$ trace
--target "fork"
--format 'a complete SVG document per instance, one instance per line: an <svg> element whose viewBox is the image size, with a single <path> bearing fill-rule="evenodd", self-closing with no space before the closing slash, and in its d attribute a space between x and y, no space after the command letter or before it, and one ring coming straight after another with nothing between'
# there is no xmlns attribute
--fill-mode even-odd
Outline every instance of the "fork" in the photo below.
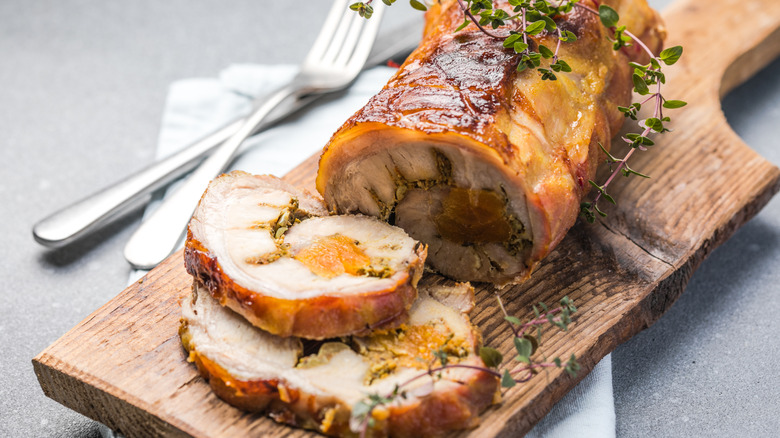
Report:
<svg viewBox="0 0 780 438"><path fill-rule="evenodd" d="M298 98L308 95L334 92L344 89L352 83L362 69L377 33L384 7L383 2L375 2L373 18L366 20L347 8L347 0L335 0L320 32L301 66L298 74L287 84L260 100L261 104L246 118L239 130L215 150L172 195L166 198L148 219L144 221L125 246L124 254L129 263L136 269L150 269L162 261L175 250L201 196L210 180L226 169L241 145L278 105L291 98Z"/></svg>
<svg viewBox="0 0 780 438"><path fill-rule="evenodd" d="M139 206L145 195L167 186L174 181L189 173L201 161L242 126L246 116L242 115L172 154L158 160L130 175L83 198L49 214L35 223L32 230L34 239L42 245L53 248L62 247L86 235L135 206ZM419 43L422 32L422 20L413 20L379 34L363 70L409 54ZM283 105L278 107L254 131L254 135L282 121L289 115L315 102L324 95L311 94L298 99L290 99ZM259 96L252 99L257 101Z"/></svg>

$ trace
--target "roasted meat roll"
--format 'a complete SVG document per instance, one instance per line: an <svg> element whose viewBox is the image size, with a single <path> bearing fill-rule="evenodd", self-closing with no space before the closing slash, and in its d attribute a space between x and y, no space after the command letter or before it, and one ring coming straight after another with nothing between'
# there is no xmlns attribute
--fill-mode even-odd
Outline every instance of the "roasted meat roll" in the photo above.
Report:
<svg viewBox="0 0 780 438"><path fill-rule="evenodd" d="M595 173L600 154L599 143L606 148L624 120L616 106L630 103L632 86L630 61L645 61L638 46L614 52L606 29L595 15L576 6L570 14L556 18L558 27L575 33L578 41L561 43L560 56L573 68L571 73L558 73L555 81L543 80L535 70L516 71L518 55L472 25L455 33L464 18L456 0L434 2L426 15L427 24L422 43L381 91L339 129L326 146L320 159L317 187L333 212L369 214L399 226L429 246L428 260L434 269L454 279L506 284L520 282L557 245L576 220L582 200ZM657 14L642 0L605 0L620 13L622 23L654 50L660 49L664 32ZM554 49L558 40L546 31L531 40L532 48L541 43ZM586 0L579 3L598 10L598 2Z"/></svg>
<svg viewBox="0 0 780 438"><path fill-rule="evenodd" d="M220 303L234 310L256 326L276 335L318 339L361 333L374 328L396 326L404 322L417 293L416 285L422 273L426 247L412 239L402 230L371 217L358 215L328 216L321 200L272 176L256 176L241 172L233 172L211 181L190 223L185 248L185 263L187 271L203 284Z"/></svg>
<svg viewBox="0 0 780 438"><path fill-rule="evenodd" d="M498 386L497 379L483 370L468 368L449 368L432 378L424 375L429 364L438 365L434 352L441 350L448 354L448 363L485 367L477 353L481 339L464 312L436 301L421 288L421 296L411 308L409 322L393 330L379 330L365 337L350 337L324 342L274 336L250 325L240 316L218 304L199 283L195 281L192 298L182 302L183 315L180 333L184 348L217 395L228 403L244 410L269 413L276 421L315 430L330 436L356 436L361 426L360 421L350 421L353 407L370 394L385 395L392 393L395 387L417 376L424 376L400 388L405 394L387 405L380 406L372 412L373 424L367 436L415 437L440 436L448 431L476 426L479 413L493 402ZM458 289L464 291L469 288L462 284Z"/></svg>

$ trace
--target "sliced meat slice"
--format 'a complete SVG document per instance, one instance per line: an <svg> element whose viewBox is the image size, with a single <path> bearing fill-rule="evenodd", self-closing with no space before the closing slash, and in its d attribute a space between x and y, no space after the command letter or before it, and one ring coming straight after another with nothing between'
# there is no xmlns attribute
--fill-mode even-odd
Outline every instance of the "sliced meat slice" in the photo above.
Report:
<svg viewBox="0 0 780 438"><path fill-rule="evenodd" d="M277 337L252 326L241 317L217 303L199 283L194 282L192 298L182 302L183 317L180 332L184 348L217 395L227 402L244 410L268 413L277 421L318 431L331 436L355 436L350 427L351 408L370 394L389 395L396 386L424 373L429 364L437 364L433 351L441 349L448 354L449 362L485 367L478 355L480 336L465 314L430 297L424 288L411 310L409 321L397 329L377 331L366 337L342 338L326 342ZM441 372L441 378L422 377L403 387L408 396L373 411L374 425L370 436L424 437L441 435L449 431L476 426L479 413L492 403L499 384L491 374L476 369L452 368ZM468 285L450 287L449 295L468 297L471 292Z"/></svg>
<svg viewBox="0 0 780 438"><path fill-rule="evenodd" d="M215 179L205 193L190 223L185 249L185 261L188 272L205 285L219 302L240 314L256 326L276 335L319 339L365 332L377 327L394 327L404 322L416 295L416 286L423 269L426 247L412 239L401 229L367 216L328 216L320 200L273 177L234 172Z"/></svg>

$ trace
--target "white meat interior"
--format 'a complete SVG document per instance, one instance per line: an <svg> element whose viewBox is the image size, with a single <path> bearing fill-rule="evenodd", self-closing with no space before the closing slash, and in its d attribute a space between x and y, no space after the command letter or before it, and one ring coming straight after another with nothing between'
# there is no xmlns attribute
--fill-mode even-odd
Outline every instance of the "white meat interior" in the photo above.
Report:
<svg viewBox="0 0 780 438"><path fill-rule="evenodd" d="M372 364L370 354L354 346L369 342L363 338L351 338L352 347L339 341L323 344L318 355L299 362L303 352L301 341L297 338L281 338L267 333L253 326L227 308L219 305L208 292L196 283L193 287L193 298L182 303L183 317L187 325L190 347L219 365L235 378L246 381L279 379L287 386L317 396L335 397L349 407L370 393L389 393L397 385L421 373L420 369L410 368L401 366L385 377L373 380L370 384L366 384L366 376ZM435 323L445 326L455 340L460 339L467 350L467 354L472 355L475 347L472 329L464 314L423 294L411 310L409 326L420 326ZM443 378L432 385L430 379L423 379L405 388L413 395L423 395L433 390L458 385L457 381L470 371L456 368L444 371Z"/></svg>
<svg viewBox="0 0 780 438"><path fill-rule="evenodd" d="M355 215L341 216L326 216L321 206L305 206L294 194L280 188L232 185L227 182L208 189L190 225L194 235L218 260L225 274L238 284L250 290L255 290L272 297L286 299L306 299L324 294L337 295L349 295L394 288L399 282L404 282L411 264L419 258L415 249L417 243L402 230L371 217ZM333 236L346 236L354 241L356 249L371 259L365 275L342 274L334 277L324 277L314 272L305 264L295 258L298 253L320 240ZM382 275L370 275L383 269Z"/></svg>
<svg viewBox="0 0 780 438"><path fill-rule="evenodd" d="M428 261L435 270L452 278L482 281L499 281L512 278L528 270L524 263L533 246L533 240L525 194L516 189L517 185L492 162L495 157L479 155L465 148L438 142L411 141L401 142L396 138L386 143L378 134L372 144L347 160L342 173L331 176L339 182L329 184L325 197L331 209L341 212L360 212L378 217L402 228L414 238L428 245Z"/></svg>

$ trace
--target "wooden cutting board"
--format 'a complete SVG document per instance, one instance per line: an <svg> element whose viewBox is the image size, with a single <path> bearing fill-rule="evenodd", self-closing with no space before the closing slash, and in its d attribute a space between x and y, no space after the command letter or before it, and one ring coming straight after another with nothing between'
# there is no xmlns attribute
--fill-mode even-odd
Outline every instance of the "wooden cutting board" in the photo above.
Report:
<svg viewBox="0 0 780 438"><path fill-rule="evenodd" d="M548 357L577 355L583 369L576 379L556 370L507 391L503 403L491 407L482 416L482 425L461 435L486 436L518 436L526 432L605 355L659 318L682 292L693 271L709 253L762 208L780 187L780 171L746 146L729 127L720 109L720 97L773 60L780 52L780 0L681 0L663 13L669 30L668 45L682 44L686 49L682 60L669 70L665 96L690 102L686 108L672 112L677 132L665 135L650 152L639 154L631 166L654 177L650 180L622 179L611 190L619 203L602 223L593 225L578 223L526 283L501 292L510 313L522 317L529 316L532 303L553 303L568 294L580 309L569 333L549 332L542 346ZM179 322L179 299L188 294L191 280L184 270L181 253L176 254L88 317L32 360L39 382L47 396L130 437L168 435L219 436L307 436L311 433L282 426L262 416L244 413L218 400L187 361L177 334ZM501 324L502 320L491 287L478 287L478 304L471 317L484 332L484 341L509 356L513 347ZM295 184L311 187L317 167L314 156L285 177Z"/></svg>

